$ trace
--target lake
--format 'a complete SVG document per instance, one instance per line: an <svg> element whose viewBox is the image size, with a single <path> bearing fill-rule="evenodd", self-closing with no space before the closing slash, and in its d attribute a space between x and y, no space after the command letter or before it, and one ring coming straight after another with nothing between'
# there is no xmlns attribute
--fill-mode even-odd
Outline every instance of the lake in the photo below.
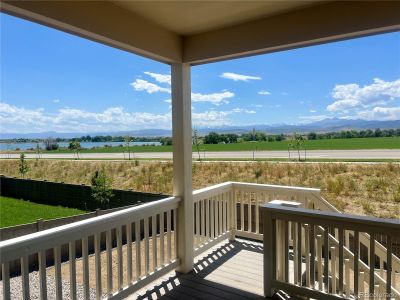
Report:
<svg viewBox="0 0 400 300"><path fill-rule="evenodd" d="M7 143L1 142L0 145L0 150L3 151L11 151L19 149L20 150L36 149L36 143ZM103 147L106 145L113 146L113 147L117 146L124 145L124 142L80 142L81 148L89 149L94 147L99 148ZM159 142L134 142L130 145L137 146L150 145L154 145L158 146L162 144ZM69 146L69 142L60 142L58 143L61 148L66 148ZM45 148L44 144L39 142L39 146L43 149Z"/></svg>

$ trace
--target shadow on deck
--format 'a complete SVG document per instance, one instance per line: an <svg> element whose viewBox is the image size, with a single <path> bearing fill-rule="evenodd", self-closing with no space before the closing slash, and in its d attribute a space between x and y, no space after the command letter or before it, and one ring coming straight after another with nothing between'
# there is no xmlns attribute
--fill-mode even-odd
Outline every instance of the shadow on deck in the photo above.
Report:
<svg viewBox="0 0 400 300"><path fill-rule="evenodd" d="M218 299L224 299L228 300L239 299L265 299L263 296L263 244L241 240L232 242L225 241L196 257L194 270L188 274L170 273L166 276L148 286L148 287L137 292L133 298L142 299L205 299L209 300Z"/></svg>

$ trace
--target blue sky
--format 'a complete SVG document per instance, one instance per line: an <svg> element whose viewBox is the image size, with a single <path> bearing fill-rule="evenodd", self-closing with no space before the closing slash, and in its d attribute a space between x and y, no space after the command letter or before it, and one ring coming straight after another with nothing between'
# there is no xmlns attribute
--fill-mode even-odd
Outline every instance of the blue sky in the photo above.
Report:
<svg viewBox="0 0 400 300"><path fill-rule="evenodd" d="M169 66L164 64L4 14L0 14L1 28L1 87L0 120L2 132L22 133L52 131L67 132L135 130L146 128L171 128ZM330 117L376 120L389 120L400 119L400 32L351 40L193 67L192 76L193 123L198 127L211 126L285 123L290 124L309 122Z"/></svg>

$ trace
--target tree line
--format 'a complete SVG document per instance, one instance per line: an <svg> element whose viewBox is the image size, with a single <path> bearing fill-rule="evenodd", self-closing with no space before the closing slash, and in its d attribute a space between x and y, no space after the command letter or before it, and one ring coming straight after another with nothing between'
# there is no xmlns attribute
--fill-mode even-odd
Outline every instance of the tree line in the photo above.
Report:
<svg viewBox="0 0 400 300"><path fill-rule="evenodd" d="M281 134L271 135L261 132L253 132L241 134L236 134L232 133L226 134L225 133L219 134L215 132L211 132L203 137L203 143L207 144L233 143L255 141L266 141L271 142L287 140L293 136L292 134L288 135ZM311 132L307 134L297 134L304 139L310 140L325 139L341 139L356 138L379 137L400 137L400 129L378 129L372 130L346 130L335 132L329 132L323 133Z"/></svg>

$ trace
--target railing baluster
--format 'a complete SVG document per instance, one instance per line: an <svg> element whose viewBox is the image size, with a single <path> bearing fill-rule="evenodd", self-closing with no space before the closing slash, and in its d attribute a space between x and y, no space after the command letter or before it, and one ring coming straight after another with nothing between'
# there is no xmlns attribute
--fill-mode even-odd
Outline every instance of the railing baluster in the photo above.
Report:
<svg viewBox="0 0 400 300"><path fill-rule="evenodd" d="M208 198L204 200L206 205L205 207L206 211L205 217L206 217L205 221L206 231L206 239L209 240L210 234L210 199Z"/></svg>
<svg viewBox="0 0 400 300"><path fill-rule="evenodd" d="M297 261L298 270L297 279L299 286L302 286L302 225L301 223L297 223L297 243L298 241L297 254L298 254Z"/></svg>
<svg viewBox="0 0 400 300"><path fill-rule="evenodd" d="M29 278L29 269L28 256L24 256L20 258L21 267L21 271L22 287L22 291L23 299L25 300L29 300L30 298ZM56 275L57 277L57 272ZM59 299L61 298L56 298Z"/></svg>
<svg viewBox="0 0 400 300"><path fill-rule="evenodd" d="M317 235L316 237L317 245L317 259L318 267L317 265L318 279L318 288L321 292L323 289L323 279L322 260L322 237L321 235Z"/></svg>
<svg viewBox="0 0 400 300"><path fill-rule="evenodd" d="M101 280L102 279L101 272L101 258L100 243L101 233L97 233L94 237L95 255L95 266L96 286L96 299L101 299L102 295L102 291Z"/></svg>
<svg viewBox="0 0 400 300"><path fill-rule="evenodd" d="M218 196L219 200L218 202L219 212L219 230L218 235L221 235L223 233L222 228L223 221L223 217L222 206L223 208L222 201L222 195L220 195Z"/></svg>
<svg viewBox="0 0 400 300"><path fill-rule="evenodd" d="M315 228L314 224L309 224L309 233L310 253L310 278L311 288L315 289Z"/></svg>
<svg viewBox="0 0 400 300"><path fill-rule="evenodd" d="M365 273L363 271L359 271L359 276L358 289L357 297L359 297L358 295L364 295L364 287ZM364 297L362 296L360 297L362 298ZM378 290L379 292L379 289Z"/></svg>
<svg viewBox="0 0 400 300"><path fill-rule="evenodd" d="M237 224L238 219L237 206L237 194L235 190L233 190L230 195L231 195L231 200L233 203L233 214L232 223L232 227L236 233L237 229L238 230Z"/></svg>
<svg viewBox="0 0 400 300"><path fill-rule="evenodd" d="M374 284L375 276L375 236L372 232L370 235L369 255L369 262L368 260L370 270L369 273L369 292L372 296L374 294L375 282Z"/></svg>
<svg viewBox="0 0 400 300"><path fill-rule="evenodd" d="M345 293L347 298L351 297L350 296L350 259L346 259L344 260L345 266Z"/></svg>
<svg viewBox="0 0 400 300"><path fill-rule="evenodd" d="M90 296L89 289L89 269L88 250L88 237L84 237L83 239L82 237L82 253L83 273L83 280L84 298L85 300L89 300Z"/></svg>
<svg viewBox="0 0 400 300"><path fill-rule="evenodd" d="M195 217L195 229L194 240L195 238L194 244L195 248L200 245L200 232L199 234L200 226L200 219L199 206L199 202L195 202L197 203L194 203Z"/></svg>
<svg viewBox="0 0 400 300"><path fill-rule="evenodd" d="M359 233L358 231L354 231L353 245L354 261L353 274L354 272L354 295L356 299L358 299L359 287Z"/></svg>
<svg viewBox="0 0 400 300"><path fill-rule="evenodd" d="M178 257L178 231L177 216L178 212L176 207L174 210L173 208L173 216L174 240L174 250L175 248L174 255L174 259Z"/></svg>
<svg viewBox="0 0 400 300"><path fill-rule="evenodd" d="M152 250L153 270L156 270L158 264L157 263L157 217L158 216L154 215L152 217Z"/></svg>
<svg viewBox="0 0 400 300"><path fill-rule="evenodd" d="M4 300L8 300L11 299L10 284L10 277L9 266L9 262L6 262L2 264L2 275L3 293L3 298Z"/></svg>
<svg viewBox="0 0 400 300"><path fill-rule="evenodd" d="M107 291L108 295L111 295L112 294L113 284L113 277L112 272L113 274L112 267L112 234L111 229L106 231L106 246L107 266Z"/></svg>
<svg viewBox="0 0 400 300"><path fill-rule="evenodd" d="M211 197L210 200L210 211L211 221L210 219L211 223L211 234L210 236L212 240L215 237L214 232L215 215L214 212L214 203L215 205L214 197Z"/></svg>
<svg viewBox="0 0 400 300"><path fill-rule="evenodd" d="M203 243L204 237L206 236L205 233L205 220L206 222L205 213L205 201L207 200L201 200L201 232L201 239L200 243Z"/></svg>
<svg viewBox="0 0 400 300"><path fill-rule="evenodd" d="M251 208L252 204L252 193L249 192L248 195L249 196L248 203L248 223L247 230L248 232L252 232L252 206Z"/></svg>
<svg viewBox="0 0 400 300"><path fill-rule="evenodd" d="M167 213L167 256L168 264L171 260L171 225L171 210L168 210Z"/></svg>
<svg viewBox="0 0 400 300"><path fill-rule="evenodd" d="M227 230L227 206L226 195L224 192L222 195L222 199L221 203L222 207L222 215L223 213L222 220L222 233L225 233Z"/></svg>
<svg viewBox="0 0 400 300"><path fill-rule="evenodd" d="M244 231L244 200L243 198L244 192L241 192L240 195L241 196L240 199L240 205L241 221L241 226L240 230L243 231Z"/></svg>
<svg viewBox="0 0 400 300"><path fill-rule="evenodd" d="M62 294L62 284L61 265L61 246L59 245L55 247L54 248L54 257L55 277L55 281L56 295L56 299L63 299Z"/></svg>
<svg viewBox="0 0 400 300"><path fill-rule="evenodd" d="M328 293L329 293L329 248L330 250L329 241L329 229L330 228L326 227L324 229L324 282L325 292Z"/></svg>
<svg viewBox="0 0 400 300"><path fill-rule="evenodd" d="M298 253L297 242L297 223L295 222L291 222L292 236L293 257L293 282L294 284L298 284L298 280L297 282L298 276L298 264L297 257Z"/></svg>
<svg viewBox="0 0 400 300"><path fill-rule="evenodd" d="M337 274L336 265L336 246L332 246L331 248L330 246L331 258L331 276L332 288L331 293L336 294L337 290L336 281L336 272Z"/></svg>
<svg viewBox="0 0 400 300"><path fill-rule="evenodd" d="M289 282L289 225L288 221L284 221L283 223L284 229L284 278L285 282Z"/></svg>
<svg viewBox="0 0 400 300"><path fill-rule="evenodd" d="M165 262L165 253L164 236L165 232L164 223L165 225L164 218L164 213L163 211L160 215L160 265L163 266Z"/></svg>
<svg viewBox="0 0 400 300"><path fill-rule="evenodd" d="M136 261L136 280L138 280L141 276L141 227L141 223L140 219L135 222L135 241Z"/></svg>
<svg viewBox="0 0 400 300"><path fill-rule="evenodd" d="M144 254L145 272L146 277L149 273L149 219L147 216L144 220Z"/></svg>
<svg viewBox="0 0 400 300"><path fill-rule="evenodd" d="M43 251L39 251L38 255L39 273L39 285L40 299L47 299L47 288L46 269L46 250L41 250ZM72 284L69 285L72 286Z"/></svg>
<svg viewBox="0 0 400 300"><path fill-rule="evenodd" d="M123 262L122 243L122 226L120 226L116 228L117 242L117 258L118 282L118 290L121 290L123 286Z"/></svg>
<svg viewBox="0 0 400 300"><path fill-rule="evenodd" d="M343 296L343 273L344 253L344 232L342 228L339 228L338 232L339 238L339 250L338 248L339 254L338 252L339 260L339 266L338 270L339 274L339 295L342 296Z"/></svg>
<svg viewBox="0 0 400 300"><path fill-rule="evenodd" d="M70 287L70 298L71 300L75 300L77 299L76 292L76 262L75 245L75 241L73 241L69 243L69 267L70 283L69 281ZM47 299L47 292L46 295L42 295L42 289L46 291L46 280L45 265L45 261L43 267L42 263L45 258L41 258L41 253L39 253L39 269L41 292L41 299ZM44 281L44 286L41 285L43 285L42 281ZM41 277L43 276L44 278Z"/></svg>
<svg viewBox="0 0 400 300"><path fill-rule="evenodd" d="M126 224L126 233L127 253L127 282L129 286L132 282L132 223L130 222Z"/></svg>
<svg viewBox="0 0 400 300"><path fill-rule="evenodd" d="M391 290L392 284L392 249L392 238L389 234L387 237L387 262L386 287L386 291L385 289L386 295L386 299L390 299Z"/></svg>
<svg viewBox="0 0 400 300"><path fill-rule="evenodd" d="M260 195L261 194L257 193L255 195L255 233L258 234L260 233L259 227L260 229L259 222L259 201ZM296 223L291 223L294 224Z"/></svg>
<svg viewBox="0 0 400 300"><path fill-rule="evenodd" d="M310 241L309 228L309 224L304 224L305 232L305 253L306 271L305 269L306 275L306 287L310 287Z"/></svg>

